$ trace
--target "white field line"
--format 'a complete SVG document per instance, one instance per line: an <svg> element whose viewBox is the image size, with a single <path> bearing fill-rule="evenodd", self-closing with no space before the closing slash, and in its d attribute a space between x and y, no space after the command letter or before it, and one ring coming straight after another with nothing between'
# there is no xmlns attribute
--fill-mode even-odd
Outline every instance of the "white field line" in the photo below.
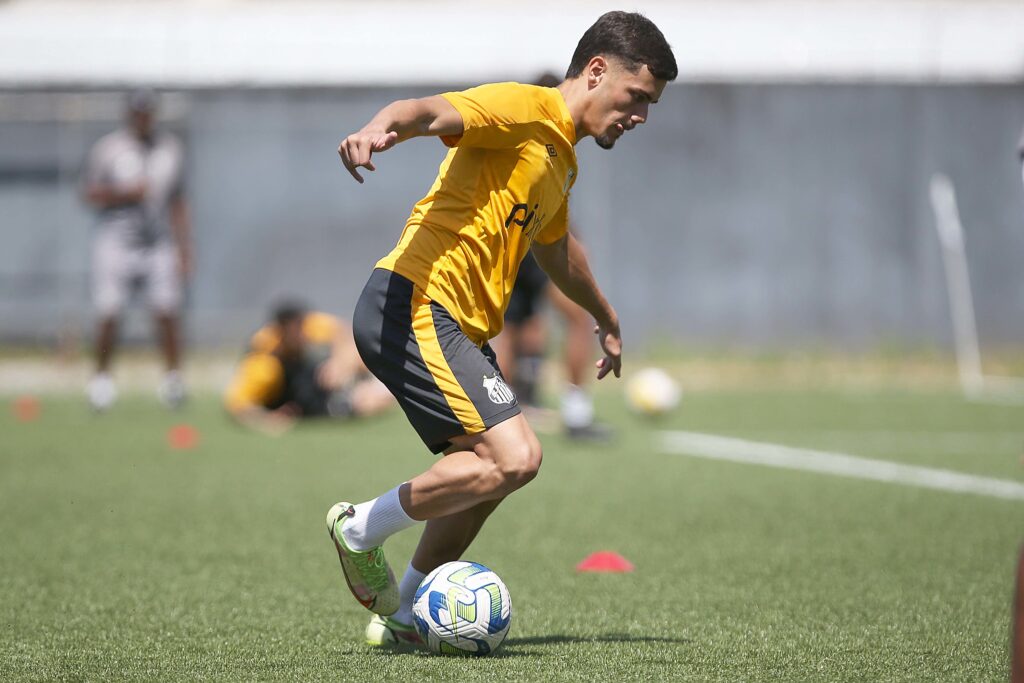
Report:
<svg viewBox="0 0 1024 683"><path fill-rule="evenodd" d="M831 447L833 442L839 442L840 446L854 442L861 448L877 451L881 454L894 449L941 455L975 455L979 447L984 447L987 453L993 455L1024 454L1024 429L1017 431L992 430L988 431L884 430L759 430L754 433L755 438L773 441L813 440L826 442L826 447Z"/></svg>
<svg viewBox="0 0 1024 683"><path fill-rule="evenodd" d="M808 471L846 477L871 480L1014 500L1024 500L1024 485L1018 482L965 474L947 470L907 465L832 452L798 448L701 433L677 431L660 432L660 447L663 452L720 460Z"/></svg>

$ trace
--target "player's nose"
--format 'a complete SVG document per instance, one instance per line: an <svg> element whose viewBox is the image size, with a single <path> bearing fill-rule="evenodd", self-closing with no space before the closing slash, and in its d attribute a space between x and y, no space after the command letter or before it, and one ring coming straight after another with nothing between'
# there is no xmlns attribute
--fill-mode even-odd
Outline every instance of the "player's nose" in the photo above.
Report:
<svg viewBox="0 0 1024 683"><path fill-rule="evenodd" d="M630 117L630 123L634 126L645 123L648 115L648 103L643 103L639 108L635 110Z"/></svg>

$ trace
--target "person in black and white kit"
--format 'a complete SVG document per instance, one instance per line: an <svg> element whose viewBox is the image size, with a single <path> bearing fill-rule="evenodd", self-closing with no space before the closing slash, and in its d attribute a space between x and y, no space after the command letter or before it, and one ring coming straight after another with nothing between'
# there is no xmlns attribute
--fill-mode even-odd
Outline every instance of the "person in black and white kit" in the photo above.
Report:
<svg viewBox="0 0 1024 683"><path fill-rule="evenodd" d="M96 343L96 371L86 390L93 409L106 411L116 399L117 391L109 371L117 339L119 316L136 286L144 286L167 369L158 391L162 402L175 408L185 400L185 388L180 372L180 314L184 279L189 275L192 264L189 215L183 185L184 148L179 138L155 127L157 96L152 90L136 90L127 97L126 125L102 138L91 148L84 170L84 193L86 201L97 211L98 221L92 253L92 294L99 321Z"/></svg>

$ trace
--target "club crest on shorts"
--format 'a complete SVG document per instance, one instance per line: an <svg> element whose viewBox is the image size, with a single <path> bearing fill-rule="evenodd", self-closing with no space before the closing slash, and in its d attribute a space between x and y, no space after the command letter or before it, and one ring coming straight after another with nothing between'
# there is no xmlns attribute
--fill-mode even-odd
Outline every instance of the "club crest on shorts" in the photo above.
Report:
<svg viewBox="0 0 1024 683"><path fill-rule="evenodd" d="M492 377L483 376L483 387L487 390L489 399L496 404L510 404L515 400L515 396L513 392L499 375L497 373Z"/></svg>

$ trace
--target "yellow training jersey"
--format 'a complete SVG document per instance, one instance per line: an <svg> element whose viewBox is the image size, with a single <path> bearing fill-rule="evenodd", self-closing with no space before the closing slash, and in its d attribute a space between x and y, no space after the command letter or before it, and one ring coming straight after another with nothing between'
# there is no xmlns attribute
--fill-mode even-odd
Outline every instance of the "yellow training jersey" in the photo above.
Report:
<svg viewBox="0 0 1024 683"><path fill-rule="evenodd" d="M270 323L254 333L250 340L247 353L241 361L224 395L225 406L230 413L237 413L252 407L269 408L282 401L286 384L285 369L277 354L280 341L280 333L276 325ZM310 312L303 319L302 330L308 344L315 346L331 346L342 328L340 320L326 313Z"/></svg>
<svg viewBox="0 0 1024 683"><path fill-rule="evenodd" d="M550 245L568 232L567 199L577 175L575 128L564 99L558 89L513 83L498 83L442 95L461 114L465 130L461 136L441 138L450 148L430 192L414 206L397 247L376 265L405 276L450 313L470 339L481 345L502 329L504 312L520 263L533 242Z"/></svg>

